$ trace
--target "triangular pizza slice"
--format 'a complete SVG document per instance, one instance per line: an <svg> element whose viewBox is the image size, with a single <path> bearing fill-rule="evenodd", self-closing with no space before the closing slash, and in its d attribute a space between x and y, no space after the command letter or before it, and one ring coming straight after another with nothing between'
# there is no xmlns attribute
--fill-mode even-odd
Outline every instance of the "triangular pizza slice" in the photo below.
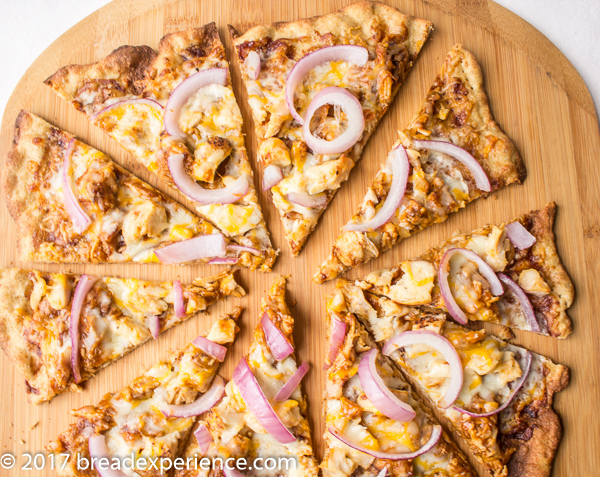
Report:
<svg viewBox="0 0 600 477"><path fill-rule="evenodd" d="M481 69L475 57L460 45L456 45L449 53L422 106L392 149L354 216L344 228L334 243L329 257L322 263L314 277L317 283L332 279L347 270L363 264L380 255L408 237L436 223L443 222L448 216L480 197L513 183L520 183L526 175L523 163L513 143L500 128L492 116L484 89Z"/></svg>
<svg viewBox="0 0 600 477"><path fill-rule="evenodd" d="M327 301L327 322L329 349L326 359L327 370L324 400L326 425L324 457L321 466L323 477L379 477L386 476L409 477L443 476L452 477L475 477L475 473L461 451L452 443L435 418L413 390L391 360L379 351L377 345L350 309L341 290L337 290Z"/></svg>
<svg viewBox="0 0 600 477"><path fill-rule="evenodd" d="M469 321L485 321L501 324L507 328L530 331L558 338L565 338L572 332L572 323L566 312L572 303L574 295L573 285L558 255L553 228L557 205L550 202L543 209L527 213L506 224L485 226L470 233L458 235L427 252L419 258L406 260L394 267L373 272L358 283L360 287L374 294L389 298L400 304L418 306L446 311L459 323L465 324Z"/></svg>
<svg viewBox="0 0 600 477"><path fill-rule="evenodd" d="M264 271L270 270L277 253L272 247L253 184L253 175L247 155L242 132L242 117L232 89L225 52L215 24L211 23L200 28L169 34L161 39L157 53L147 46L123 46L95 64L64 66L46 81L58 94L88 116L91 121L105 131L161 179L196 203L196 210L237 246L228 252L226 262L238 261L246 266Z"/></svg>
<svg viewBox="0 0 600 477"><path fill-rule="evenodd" d="M73 412L76 420L70 427L47 446L47 451L55 456L56 467L59 476L74 477L94 475L109 475L113 476L140 475L156 477L170 475L195 421L196 413L217 399L223 388L224 380L215 374L238 330L236 323L242 309L237 307L234 312L216 321L208 333L201 336L180 350L172 352L168 358L159 362L120 391L106 394L96 406L86 406Z"/></svg>
<svg viewBox="0 0 600 477"><path fill-rule="evenodd" d="M51 125L42 119L26 111L22 111L16 121L14 144L9 153L2 179L8 209L17 226L18 251L21 259L31 261L68 263L127 262L158 262L174 264L202 261L217 264L229 263L228 255L240 254L241 262L232 261L252 268L257 265L254 256L222 233L209 222L200 218L121 167L104 154L78 140L72 135Z"/></svg>
<svg viewBox="0 0 600 477"><path fill-rule="evenodd" d="M400 304L386 297L377 296L345 281L339 281L338 286L347 307L367 329L382 348L383 354L389 356L404 371L407 378L433 406L437 408L452 431L467 444L471 454L495 476L530 476L548 477L562 434L561 420L552 408L553 395L566 387L569 380L568 368L553 363L550 359L487 334L483 329L473 330L448 320L445 313L426 311Z"/></svg>
<svg viewBox="0 0 600 477"><path fill-rule="evenodd" d="M179 282L158 282L133 279L105 278L59 273L50 273L12 268L0 270L0 345L25 378L28 400L33 403L44 402L65 391L78 389L78 384L94 376L99 370L115 361L153 337L207 309L211 304L228 296L244 296L245 292L235 279L232 271L225 271L216 276L196 279L191 285L183 285Z"/></svg>
<svg viewBox="0 0 600 477"><path fill-rule="evenodd" d="M243 33L230 29L253 116L259 146L258 159L265 167L262 189L270 189L283 224L286 239L293 255L298 254L337 190L347 178L377 124L388 108L415 61L432 27L430 22L412 17L382 3L365 1L347 6L335 13L291 22L255 27Z"/></svg>
<svg viewBox="0 0 600 477"><path fill-rule="evenodd" d="M190 471L191 465L174 475L181 477L193 477L207 474L203 461L216 463L221 458L220 468L213 468L211 476L263 476L275 471L277 476L317 476L318 469L313 453L310 430L307 418L307 402L299 383L309 367L305 362L299 367L294 356L293 337L294 321L285 302L285 278L277 278L267 296L262 301L260 323L255 329L249 352L237 365L232 380L226 386L226 393L221 402L201 418L187 449L183 456L184 460L194 459L196 470ZM223 473L225 465L236 470Z"/></svg>

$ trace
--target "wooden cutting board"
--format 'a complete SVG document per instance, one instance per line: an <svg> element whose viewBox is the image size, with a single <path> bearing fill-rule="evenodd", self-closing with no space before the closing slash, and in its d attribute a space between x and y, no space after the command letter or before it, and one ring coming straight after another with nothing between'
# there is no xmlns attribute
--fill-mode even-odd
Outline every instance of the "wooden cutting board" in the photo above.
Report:
<svg viewBox="0 0 600 477"><path fill-rule="evenodd" d="M318 458L322 457L322 362L325 350L324 299L334 284L316 285L309 280L343 224L349 219L396 137L396 133L416 111L450 48L459 41L476 55L482 66L492 110L500 125L515 142L529 171L524 185L510 187L472 205L440 225L436 225L347 276L356 277L416 255L459 230L466 231L490 222L498 223L555 200L559 206L556 229L559 252L576 286L577 298L569 313L574 322L574 333L564 341L519 332L514 341L571 368L571 385L556 397L555 406L564 422L564 436L554 465L554 475L592 476L600 469L600 415L598 408L600 369L598 319L600 296L593 281L600 276L599 130L593 102L581 78L563 55L543 36L523 20L488 0L387 0L402 11L434 22L435 28L396 99L367 146L363 158L337 196L299 257L291 258L283 238L281 225L269 197L261 192L261 202L274 242L282 252L271 275L242 271L239 278L250 293L243 299L230 299L211 308L209 314L191 320L138 349L88 382L83 393L67 393L42 406L27 405L23 380L1 352L0 407L5 416L0 420L0 453L9 452L17 457L17 467L9 472L0 468L0 475L24 475L15 469L27 462L22 454L44 452L44 446L72 421L69 410L97 402L105 392L116 391L167 354L167 350L184 345L219 316L237 304L245 306L241 333L220 372L229 379L235 364L246 351L253 326L257 323L260 300L277 274L290 275L288 293L296 323L295 337L299 358L310 363L312 369L303 384L309 398L310 419ZM43 84L43 80L64 64L94 62L123 44L156 46L163 34L215 21L231 59L232 47L225 28L229 22L243 31L256 24L291 20L335 11L352 0L248 0L241 2L230 0L117 0L83 20L53 43L31 66L16 88L5 111L0 136L0 148L3 159L12 141L12 127L19 109L26 108L104 152L148 182L172 196L176 196L118 146ZM220 268L207 266L167 267L156 265L65 266L28 263L16 259L16 230L3 202L0 206L0 227L3 247L0 253L0 265L146 279L190 281L193 277L216 273ZM232 81L243 112L250 156L255 157L256 146L246 95L235 68ZM51 475L48 462L45 470L25 475Z"/></svg>

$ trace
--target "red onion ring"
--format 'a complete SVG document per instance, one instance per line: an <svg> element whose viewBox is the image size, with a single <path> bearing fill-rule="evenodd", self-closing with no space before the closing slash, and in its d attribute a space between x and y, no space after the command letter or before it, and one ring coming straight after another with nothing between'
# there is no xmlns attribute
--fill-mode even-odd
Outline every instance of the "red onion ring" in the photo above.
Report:
<svg viewBox="0 0 600 477"><path fill-rule="evenodd" d="M405 148L401 144L390 152L389 156L392 168L392 182L387 196L384 203L375 216L368 221L363 223L349 223L344 226L344 230L349 231L366 232L370 230L376 230L391 220L401 203L405 193L410 169L410 165Z"/></svg>
<svg viewBox="0 0 600 477"><path fill-rule="evenodd" d="M262 255L260 251L261 250L251 247L239 245L228 245L226 249L236 251L243 252L247 252L257 256L261 256Z"/></svg>
<svg viewBox="0 0 600 477"><path fill-rule="evenodd" d="M519 221L508 223L505 228L508 237L515 247L521 250L527 249L536 243L536 237L531 234Z"/></svg>
<svg viewBox="0 0 600 477"><path fill-rule="evenodd" d="M295 91L297 87L303 80L307 73L314 68L324 63L334 61L344 61L355 64L359 66L364 66L368 60L369 55L367 49L361 46L349 45L334 45L336 46L323 47L308 54L299 60L291 70L286 80L285 93L285 97L287 105L291 114L300 125L304 124L303 118L299 115L294 106L294 101Z"/></svg>
<svg viewBox="0 0 600 477"><path fill-rule="evenodd" d="M250 51L247 56L244 63L247 71L248 76L250 79L255 80L258 78L261 67L261 59L258 53L254 51Z"/></svg>
<svg viewBox="0 0 600 477"><path fill-rule="evenodd" d="M424 330L411 331L401 332L387 341L382 350L383 355L389 356L399 348L417 344L424 345L431 347L438 351L448 363L450 370L450 381L444 394L438 403L439 408L446 409L454 403L460 394L463 384L463 368L461 360L455 348L449 340L439 334L432 331Z"/></svg>
<svg viewBox="0 0 600 477"><path fill-rule="evenodd" d="M332 316L332 328L330 338L329 348L327 353L326 362L323 369L329 368L334 362L343 344L346 334L347 324Z"/></svg>
<svg viewBox="0 0 600 477"><path fill-rule="evenodd" d="M278 184L283 178L283 174L281 168L278 166L271 164L266 167L263 173L263 177L262 186L263 191L270 190L274 186Z"/></svg>
<svg viewBox="0 0 600 477"><path fill-rule="evenodd" d="M100 434L92 434L88 440L88 445L90 457L95 469L101 477L128 477L124 473L119 470L110 468L110 466L106 469L103 464L101 469L95 464L101 460L99 459L108 459L109 464L112 461L107 448L105 436Z"/></svg>
<svg viewBox="0 0 600 477"><path fill-rule="evenodd" d="M269 434L280 443L287 444L297 441L295 437L285 426L275 412L264 394L252 372L245 358L242 358L235 369L233 375L233 380L239 390L246 405L258 421Z"/></svg>
<svg viewBox="0 0 600 477"><path fill-rule="evenodd" d="M541 329L535 315L535 313L529 298L521 287L506 275L502 273L498 273L499 278L516 297L520 304L527 322L530 327L530 331L540 333Z"/></svg>
<svg viewBox="0 0 600 477"><path fill-rule="evenodd" d="M377 372L376 361L378 350L374 348L363 355L360 362L358 370L358 374L361 385L367 397L376 409L389 418L397 421L406 422L412 421L416 416L414 409L408 404L398 399L388 387Z"/></svg>
<svg viewBox="0 0 600 477"><path fill-rule="evenodd" d="M226 461L224 466L223 467L223 472L225 476L226 477L244 477L242 473L237 470L237 469L228 467L227 461Z"/></svg>
<svg viewBox="0 0 600 477"><path fill-rule="evenodd" d="M261 325L265 335L266 341L273 356L278 361L280 361L293 353L294 349L292 345L279 329L270 319L267 312L262 314Z"/></svg>
<svg viewBox="0 0 600 477"><path fill-rule="evenodd" d="M449 142L444 141L422 140L416 140L412 142L416 149L425 149L446 154L451 156L463 164L472 174L477 187L484 192L491 192L491 185L486 173L478 161L469 153L465 150Z"/></svg>
<svg viewBox="0 0 600 477"><path fill-rule="evenodd" d="M180 139L185 139L186 135L181 130L178 123L181 110L191 96L203 87L212 84L218 84L224 86L227 84L227 68L211 68L200 71L189 76L173 90L169 97L164 113L164 124L166 132L171 136Z"/></svg>
<svg viewBox="0 0 600 477"><path fill-rule="evenodd" d="M152 315L147 317L148 323L148 327L153 338L154 339L158 339L158 338L160 331L160 320L159 316L156 315Z"/></svg>
<svg viewBox="0 0 600 477"><path fill-rule="evenodd" d="M184 154L176 154L170 156L167 160L170 173L173 180L178 190L187 197L201 204L230 204L235 202L247 194L249 187L248 181L245 176L240 177L228 186L217 189L206 189L201 186L188 175L184 166Z"/></svg>
<svg viewBox="0 0 600 477"><path fill-rule="evenodd" d="M308 194L295 192L291 192L287 195L287 199L291 202L306 208L323 208L327 206L328 200L326 195L319 195L313 196Z"/></svg>
<svg viewBox="0 0 600 477"><path fill-rule="evenodd" d="M204 455L209 450L210 445L213 441L212 436L204 423L200 422L197 429L194 433L194 435L196 438L199 446L200 454Z"/></svg>
<svg viewBox="0 0 600 477"><path fill-rule="evenodd" d="M160 407L161 412L168 418L174 417L179 418L187 418L200 415L214 407L221 399L225 393L225 382L223 378L219 376L216 376L212 384L208 390L194 402L182 405L171 405L163 402Z"/></svg>
<svg viewBox="0 0 600 477"><path fill-rule="evenodd" d="M306 113L306 120L303 126L304 143L316 154L339 154L351 149L354 145L361 137L363 133L365 125L363 109L357 98L351 93L345 89L333 86L329 86L324 88L317 93L310 103ZM318 137L313 134L310 129L311 120L317 109L327 104L336 105L342 109L348 119L348 124L347 129L330 141Z"/></svg>
<svg viewBox="0 0 600 477"><path fill-rule="evenodd" d="M79 234L83 233L88 228L91 223L91 219L90 218L83 209L78 201L72 186L69 174L70 164L70 160L74 150L75 140L73 137L70 141L64 156L62 172L63 192L63 196L65 204L65 208L73 224L73 229Z"/></svg>
<svg viewBox="0 0 600 477"><path fill-rule="evenodd" d="M327 428L330 434L348 446L354 449L372 456L378 459L389 460L404 460L413 459L432 449L438 442L442 434L442 427L439 425L434 425L430 439L421 448L414 452L410 453L390 453L375 451L354 443L342 435L336 430L331 427Z"/></svg>
<svg viewBox="0 0 600 477"><path fill-rule="evenodd" d="M84 274L80 278L74 291L71 307L69 330L71 345L71 362L75 383L81 382L81 376L79 362L79 325L81 312L87 295L97 280L97 278L92 278Z"/></svg>
<svg viewBox="0 0 600 477"><path fill-rule="evenodd" d="M514 398L516 394L522 387L530 372L532 361L532 354L526 350L524 358L520 358L525 362L520 364L522 369L524 369L520 378L516 382L505 403L498 407L496 410L485 413L475 413L461 408L457 406L453 406L453 409L473 417L488 417L499 413L508 407Z"/></svg>
<svg viewBox="0 0 600 477"><path fill-rule="evenodd" d="M148 98L134 98L132 99L127 99L113 103L103 108L89 117L92 119L96 119L96 118L113 109L127 104L132 105L143 104L162 111L164 110L163 106L155 100Z"/></svg>
<svg viewBox="0 0 600 477"><path fill-rule="evenodd" d="M174 243L153 251L162 264L179 264L194 261L200 259L212 257L223 256L226 254L226 243L223 235L219 233L216 234L200 235L190 239Z"/></svg>
<svg viewBox="0 0 600 477"><path fill-rule="evenodd" d="M227 348L204 337L198 335L192 342L193 345L199 348L206 353L218 361L223 362L225 358L227 352Z"/></svg>
<svg viewBox="0 0 600 477"><path fill-rule="evenodd" d="M460 324L467 324L468 320L467 316L456 302L452 293L448 282L449 270L449 263L454 254L458 253L468 260L476 263L481 274L489 283L491 293L495 296L499 296L503 294L504 290L500 281L491 267L476 253L470 250L459 248L452 248L445 252L440 262L438 276L439 274L439 284L440 290L444 303L452 317Z"/></svg>
<svg viewBox="0 0 600 477"><path fill-rule="evenodd" d="M232 265L236 264L239 260L239 258L237 257L218 257L213 259L208 262L209 265Z"/></svg>
<svg viewBox="0 0 600 477"><path fill-rule="evenodd" d="M174 310L176 318L182 318L186 316L186 308L184 300L182 287L181 282L177 280L173 282L174 304Z"/></svg>
<svg viewBox="0 0 600 477"><path fill-rule="evenodd" d="M276 401L286 401L291 395L298 386L303 378L309 370L309 365L304 361L296 371L277 393L274 399Z"/></svg>

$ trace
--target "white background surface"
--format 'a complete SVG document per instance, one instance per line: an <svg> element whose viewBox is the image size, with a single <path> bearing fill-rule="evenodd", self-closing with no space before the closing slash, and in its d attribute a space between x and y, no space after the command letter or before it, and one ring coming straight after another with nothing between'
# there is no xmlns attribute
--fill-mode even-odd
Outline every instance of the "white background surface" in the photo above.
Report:
<svg viewBox="0 0 600 477"><path fill-rule="evenodd" d="M18 81L29 66L42 52L49 45L64 32L84 18L109 2L108 0L0 0L0 58L4 66L0 74L0 112L3 112L7 101ZM596 111L600 111L600 0L495 0L500 4L516 13L539 30L562 51L580 73L589 88L596 106Z"/></svg>

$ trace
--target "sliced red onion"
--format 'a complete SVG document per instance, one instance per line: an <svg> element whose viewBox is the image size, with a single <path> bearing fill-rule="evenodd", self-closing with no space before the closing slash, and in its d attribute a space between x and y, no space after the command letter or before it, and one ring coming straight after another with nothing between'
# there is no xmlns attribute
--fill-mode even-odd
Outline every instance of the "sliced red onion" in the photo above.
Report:
<svg viewBox="0 0 600 477"><path fill-rule="evenodd" d="M417 149L425 149L446 154L451 156L463 164L472 174L477 187L484 192L491 192L491 185L486 173L478 161L469 153L465 150L449 142L444 141L424 140L413 140L413 146Z"/></svg>
<svg viewBox="0 0 600 477"><path fill-rule="evenodd" d="M66 210L73 224L73 229L79 234L83 233L88 228L92 221L83 209L78 201L72 186L69 174L70 165L76 139L71 139L64 156L62 172L63 192L63 196Z"/></svg>
<svg viewBox="0 0 600 477"><path fill-rule="evenodd" d="M521 250L526 249L530 247L536 243L536 238L518 221L507 224L505 228L509 239L515 247Z"/></svg>
<svg viewBox="0 0 600 477"><path fill-rule="evenodd" d="M225 393L225 382L223 378L216 375L210 388L200 397L195 401L191 403L182 405L171 405L163 402L160 408L161 412L168 418L174 417L179 418L187 418L200 415L214 407L221 399Z"/></svg>
<svg viewBox="0 0 600 477"><path fill-rule="evenodd" d="M282 169L278 166L271 164L266 167L263 173L262 189L265 191L270 189L274 186L278 184L283 178Z"/></svg>
<svg viewBox="0 0 600 477"><path fill-rule="evenodd" d="M414 452L410 453L389 453L371 450L358 444L354 443L345 437L332 427L328 428L329 433L334 437L350 447L354 449L372 456L378 459L389 460L404 460L413 459L432 449L438 442L442 434L442 426L434 424L430 438L421 448Z"/></svg>
<svg viewBox="0 0 600 477"><path fill-rule="evenodd" d="M257 420L270 435L280 443L287 444L295 442L296 438L293 435L285 426L275 412L264 394L252 372L245 358L242 358L235 369L233 375L233 380L239 390L246 405Z"/></svg>
<svg viewBox="0 0 600 477"><path fill-rule="evenodd" d="M277 326L275 326L269 317L267 312L262 314L261 324L268 345L274 358L278 361L280 361L293 353L294 349L292 345L279 329Z"/></svg>
<svg viewBox="0 0 600 477"><path fill-rule="evenodd" d="M509 277L502 273L498 273L499 278L516 297L520 304L526 320L530 327L530 331L540 333L541 329L535 315L535 313L531 303L528 297L522 288Z"/></svg>
<svg viewBox="0 0 600 477"><path fill-rule="evenodd" d="M169 97L164 113L164 124L166 132L173 137L181 139L185 139L186 135L181 130L179 126L179 118L182 108L186 103L190 97L203 87L212 84L218 84L224 86L227 84L227 69L223 68L212 68L199 71L189 76L173 90Z"/></svg>
<svg viewBox="0 0 600 477"><path fill-rule="evenodd" d="M81 382L81 376L79 362L79 343L80 339L79 332L79 325L81 313L87 295L97 280L84 274L80 278L74 291L71 307L69 330L71 342L71 362L75 383Z"/></svg>
<svg viewBox="0 0 600 477"><path fill-rule="evenodd" d="M364 47L352 45L337 45L318 49L301 58L294 66L290 72L286 81L285 92L285 97L287 105L291 114L301 126L305 123L302 118L295 109L294 102L295 90L302 82L307 73L314 68L324 63L334 61L344 61L355 64L359 66L364 66L369 58L368 50Z"/></svg>
<svg viewBox="0 0 600 477"><path fill-rule="evenodd" d="M111 456L110 456L107 448L105 436L100 434L92 434L88 440L88 446L92 464L93 464L95 469L101 477L128 477L124 473L119 470L110 468L111 466L100 465L96 464L102 459L106 459L101 462L106 462L111 463Z"/></svg>
<svg viewBox="0 0 600 477"><path fill-rule="evenodd" d="M245 60L245 65L249 79L255 80L258 78L261 67L261 60L259 54L254 51L250 51L247 56Z"/></svg>
<svg viewBox="0 0 600 477"><path fill-rule="evenodd" d="M326 361L324 368L325 369L329 368L333 363L343 344L346 334L347 324L332 316L332 326L329 347L327 354Z"/></svg>
<svg viewBox="0 0 600 477"><path fill-rule="evenodd" d="M414 409L408 404L402 401L388 388L383 380L377 372L376 361L378 350L375 347L363 355L360 362L358 370L358 374L361 385L367 397L376 409L386 416L397 421L406 422L412 421L416 416Z"/></svg>
<svg viewBox="0 0 600 477"><path fill-rule="evenodd" d="M135 98L131 99L128 99L116 102L103 108L90 116L91 119L95 119L100 116L115 108L120 107L126 105L146 105L159 110L160 112L164 109L162 105L156 101L148 98Z"/></svg>
<svg viewBox="0 0 600 477"><path fill-rule="evenodd" d="M182 318L186 316L186 308L184 300L182 287L181 282L177 280L173 282L174 304L174 310L176 318Z"/></svg>
<svg viewBox="0 0 600 477"><path fill-rule="evenodd" d="M424 330L411 331L401 332L387 341L382 350L383 355L389 356L399 348L414 345L425 345L433 348L440 353L447 362L450 369L449 382L445 392L438 402L439 407L446 409L452 405L458 397L461 391L463 383L463 369L461 360L455 348L449 340L439 334L432 331Z"/></svg>
<svg viewBox="0 0 600 477"><path fill-rule="evenodd" d="M387 196L383 205L369 221L362 223L349 223L344 226L344 230L349 231L366 232L370 230L376 230L391 220L401 203L405 193L410 169L410 165L405 148L401 144L390 152L390 158L392 169L392 182Z"/></svg>
<svg viewBox="0 0 600 477"><path fill-rule="evenodd" d="M239 259L238 257L220 257L212 259L208 263L208 264L213 265L233 265L237 263Z"/></svg>
<svg viewBox="0 0 600 477"><path fill-rule="evenodd" d="M148 323L147 325L153 338L154 339L158 339L158 338L160 331L160 320L159 316L156 315L152 315L147 317Z"/></svg>
<svg viewBox="0 0 600 477"><path fill-rule="evenodd" d="M476 263L480 273L489 283L491 293L495 296L499 296L503 294L504 290L500 281L491 267L476 253L470 250L459 248L452 248L445 252L440 262L438 276L439 274L439 284L441 295L450 315L460 324L466 324L468 320L467 316L456 302L450 288L448 281L449 271L449 264L452 257L458 253L468 260Z"/></svg>
<svg viewBox="0 0 600 477"><path fill-rule="evenodd" d="M276 401L286 401L292 394L308 371L309 367L307 363L303 362L300 366L296 371L277 393L274 399Z"/></svg>
<svg viewBox="0 0 600 477"><path fill-rule="evenodd" d="M532 361L532 355L529 351L525 351L525 354L520 363L522 371L522 376L514 383L514 387L504 403L496 409L496 410L484 413L476 413L461 408L457 406L453 406L453 409L473 417L488 417L497 414L506 409L514 398L516 394L522 387L530 372Z"/></svg>
<svg viewBox="0 0 600 477"><path fill-rule="evenodd" d="M226 253L226 243L223 235L219 233L216 234L200 235L190 239L174 243L153 251L162 264L179 264L193 261L204 258L224 256Z"/></svg>
<svg viewBox="0 0 600 477"><path fill-rule="evenodd" d="M198 335L192 342L193 345L199 348L206 353L221 363L224 360L227 352L227 348L204 337Z"/></svg>
<svg viewBox="0 0 600 477"><path fill-rule="evenodd" d="M295 192L290 192L287 196L288 200L291 202L306 208L323 208L327 206L328 200L326 195L319 195L313 196L308 194Z"/></svg>
<svg viewBox="0 0 600 477"><path fill-rule="evenodd" d="M244 176L240 177L228 186L223 188L215 189L206 189L201 186L188 175L184 166L184 154L170 155L167 161L171 176L178 190L191 199L201 204L227 204L234 203L247 194L249 187L248 181Z"/></svg>
<svg viewBox="0 0 600 477"><path fill-rule="evenodd" d="M303 126L303 133L304 141L309 148L316 154L339 154L351 149L354 145L361 137L363 133L365 125L363 109L357 98L351 93L345 89L333 86L329 86L324 88L317 93L310 103L306 113L306 120ZM311 120L317 109L327 104L339 106L343 110L346 115L348 124L347 129L330 141L316 136L311 132L310 127Z"/></svg>
<svg viewBox="0 0 600 477"><path fill-rule="evenodd" d="M194 435L196 438L199 446L199 450L202 455L206 454L210 446L213 441L212 436L204 423L200 422L197 429L194 433Z"/></svg>
<svg viewBox="0 0 600 477"><path fill-rule="evenodd" d="M226 249L241 252L248 252L252 254L258 256L262 256L261 252L257 249L252 247L247 246L237 245L233 244L235 245L228 245Z"/></svg>

